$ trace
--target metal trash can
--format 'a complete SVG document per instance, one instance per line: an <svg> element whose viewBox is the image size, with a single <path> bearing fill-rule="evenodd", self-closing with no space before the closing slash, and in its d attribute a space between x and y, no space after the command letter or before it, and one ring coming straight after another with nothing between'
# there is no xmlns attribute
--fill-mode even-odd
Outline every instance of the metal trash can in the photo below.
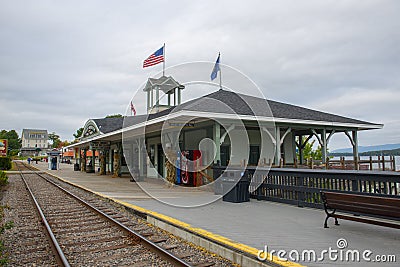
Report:
<svg viewBox="0 0 400 267"><path fill-rule="evenodd" d="M233 174L234 178L223 178L221 182L222 184L223 197L223 201L237 203L246 202L250 201L249 187L250 183L249 179L244 177L243 176L243 172L238 171ZM238 175L240 175L240 179L239 177Z"/></svg>
<svg viewBox="0 0 400 267"><path fill-rule="evenodd" d="M77 163L75 164L74 165L74 171L79 171L79 164Z"/></svg>

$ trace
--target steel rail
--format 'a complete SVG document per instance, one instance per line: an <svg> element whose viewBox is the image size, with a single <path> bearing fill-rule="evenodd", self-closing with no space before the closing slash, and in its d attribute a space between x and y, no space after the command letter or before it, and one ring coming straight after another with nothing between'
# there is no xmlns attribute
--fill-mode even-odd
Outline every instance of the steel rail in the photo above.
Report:
<svg viewBox="0 0 400 267"><path fill-rule="evenodd" d="M178 257L159 246L146 238L139 233L129 228L100 210L95 207L91 204L81 198L45 177L41 174L37 173L37 175L41 177L45 180L79 201L86 206L92 209L99 214L103 216L128 233L139 238L140 241L143 241L145 246L158 255L162 258L173 264L176 266L190 267L192 266Z"/></svg>
<svg viewBox="0 0 400 267"><path fill-rule="evenodd" d="M63 265L65 267L70 267L70 265L63 252L53 232L52 231L50 226L40 206L33 193L25 179L25 178L19 166L16 164L18 169L20 172L21 177L34 203L43 223L50 238L52 242L52 246L53 246L57 253L56 252L57 261Z"/></svg>
<svg viewBox="0 0 400 267"><path fill-rule="evenodd" d="M110 221L131 235L132 235L140 239L139 240L143 242L142 244L162 258L167 261L171 263L175 266L192 267L192 266L183 260L151 241L146 238L139 233L129 228L100 210L95 207L91 204L69 191L40 174L41 173L34 173L39 176L51 184L55 186L64 192L80 202L86 206L90 208Z"/></svg>

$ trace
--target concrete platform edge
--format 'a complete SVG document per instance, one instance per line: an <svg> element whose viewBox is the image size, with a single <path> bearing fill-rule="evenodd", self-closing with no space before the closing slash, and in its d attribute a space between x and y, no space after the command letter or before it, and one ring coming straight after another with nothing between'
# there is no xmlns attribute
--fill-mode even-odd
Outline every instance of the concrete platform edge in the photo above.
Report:
<svg viewBox="0 0 400 267"><path fill-rule="evenodd" d="M259 250L250 246L236 242L230 239L200 228L193 227L189 224L166 215L143 208L139 206L115 199L84 187L64 179L52 173L36 169L42 173L45 173L64 182L99 196L103 198L118 204L126 208L134 213L146 218L148 222L162 229L180 237L196 245L204 248L211 252L221 256L233 262L247 267L260 266L273 266L296 267L302 267L303 265L293 262L280 260L277 256L272 256L273 261L266 261L262 262L257 259L257 255ZM270 254L266 257L269 258Z"/></svg>

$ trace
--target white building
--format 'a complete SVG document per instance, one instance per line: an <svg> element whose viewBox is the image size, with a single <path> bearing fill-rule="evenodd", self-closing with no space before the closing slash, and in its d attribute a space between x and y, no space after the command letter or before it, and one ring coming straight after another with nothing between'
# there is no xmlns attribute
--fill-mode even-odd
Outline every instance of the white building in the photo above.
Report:
<svg viewBox="0 0 400 267"><path fill-rule="evenodd" d="M22 142L21 155L29 155L29 156L33 155L38 154L38 152L45 152L49 147L48 138L48 134L47 130L35 129L23 129L22 134ZM37 150L40 149L40 151Z"/></svg>

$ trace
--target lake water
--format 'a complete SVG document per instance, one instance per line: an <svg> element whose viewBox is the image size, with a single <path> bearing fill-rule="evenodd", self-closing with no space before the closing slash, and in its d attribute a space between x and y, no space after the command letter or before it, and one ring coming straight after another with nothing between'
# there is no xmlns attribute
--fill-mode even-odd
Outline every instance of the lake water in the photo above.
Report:
<svg viewBox="0 0 400 267"><path fill-rule="evenodd" d="M400 169L400 156L395 156L395 161L396 171L399 171ZM360 156L360 160L369 160L369 156ZM353 160L353 157L351 156L344 156L345 160ZM390 168L390 163L388 162L384 164L386 168ZM374 169L378 169L378 163L374 163L373 166ZM372 156L373 161L378 159L378 156ZM331 159L334 160L340 160L340 157L335 157ZM390 157L389 156L385 156L385 161L390 159Z"/></svg>

